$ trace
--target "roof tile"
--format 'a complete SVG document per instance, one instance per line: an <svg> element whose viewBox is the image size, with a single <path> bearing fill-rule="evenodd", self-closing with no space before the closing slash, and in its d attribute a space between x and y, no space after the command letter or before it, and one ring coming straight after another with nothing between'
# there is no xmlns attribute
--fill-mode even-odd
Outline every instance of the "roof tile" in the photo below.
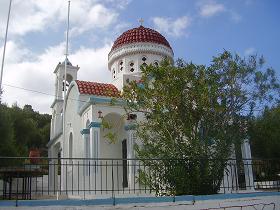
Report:
<svg viewBox="0 0 280 210"><path fill-rule="evenodd" d="M116 97L120 97L120 93L116 87L114 85L110 84L101 83L93 82L86 81L76 80L76 84L78 85L79 92L82 94L96 95L105 96Z"/></svg>
<svg viewBox="0 0 280 210"><path fill-rule="evenodd" d="M117 48L122 46L122 45L139 42L148 42L160 44L164 45L172 50L172 49L169 43L163 35L162 35L158 32L152 29L141 26L140 27L134 28L129 30L125 32L120 36L116 39L111 49L111 51L112 51Z"/></svg>

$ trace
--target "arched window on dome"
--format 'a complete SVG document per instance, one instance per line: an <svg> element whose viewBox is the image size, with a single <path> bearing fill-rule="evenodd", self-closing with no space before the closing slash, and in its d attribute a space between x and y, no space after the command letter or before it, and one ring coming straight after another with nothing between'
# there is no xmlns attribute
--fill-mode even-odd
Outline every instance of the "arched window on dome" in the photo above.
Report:
<svg viewBox="0 0 280 210"><path fill-rule="evenodd" d="M159 66L159 61L155 60L153 64L156 68L157 67Z"/></svg>
<svg viewBox="0 0 280 210"><path fill-rule="evenodd" d="M119 62L119 66L118 71L119 72L123 71L124 66L123 68L124 64L122 60Z"/></svg>
<svg viewBox="0 0 280 210"><path fill-rule="evenodd" d="M132 60L129 65L130 71L130 72L134 72L135 68L134 70L134 62Z"/></svg>
<svg viewBox="0 0 280 210"><path fill-rule="evenodd" d="M112 76L115 80L116 76L116 72L114 67L112 70Z"/></svg>
<svg viewBox="0 0 280 210"><path fill-rule="evenodd" d="M144 67L147 66L147 57L146 56L142 56L142 60L141 58L142 62L141 66L142 64Z"/></svg>

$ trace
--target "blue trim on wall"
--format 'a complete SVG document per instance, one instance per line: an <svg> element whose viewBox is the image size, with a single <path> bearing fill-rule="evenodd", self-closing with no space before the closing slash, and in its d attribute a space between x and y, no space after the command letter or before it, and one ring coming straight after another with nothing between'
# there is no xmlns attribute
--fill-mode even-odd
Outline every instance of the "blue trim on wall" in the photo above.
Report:
<svg viewBox="0 0 280 210"><path fill-rule="evenodd" d="M153 197L155 196L145 197L137 197L115 198L116 199L111 198L84 200L66 199L68 200L22 200L14 201L16 200L10 201L0 201L0 206L10 207L12 206L16 206L16 201L18 206L71 206L94 205L109 205L122 204L145 203L151 203L174 202L183 201L188 202L208 200L214 200L235 199L252 197L269 196L280 196L280 192L256 192L254 193L241 193L225 194L203 195L195 196L191 195L177 196Z"/></svg>
<svg viewBox="0 0 280 210"><path fill-rule="evenodd" d="M87 128L83 129L79 132L83 135L86 134L90 134L90 130Z"/></svg>
<svg viewBox="0 0 280 210"><path fill-rule="evenodd" d="M100 97L92 96L90 98L90 102L96 104L105 104L118 105L123 106L125 104L124 100L116 98L106 97L107 98L103 97L105 98Z"/></svg>
<svg viewBox="0 0 280 210"><path fill-rule="evenodd" d="M125 129L126 131L131 130L135 130L136 128L136 124L127 124L129 125L125 125Z"/></svg>
<svg viewBox="0 0 280 210"><path fill-rule="evenodd" d="M93 127L96 128L100 128L101 127L101 123L99 122L91 122L88 126L89 129Z"/></svg>

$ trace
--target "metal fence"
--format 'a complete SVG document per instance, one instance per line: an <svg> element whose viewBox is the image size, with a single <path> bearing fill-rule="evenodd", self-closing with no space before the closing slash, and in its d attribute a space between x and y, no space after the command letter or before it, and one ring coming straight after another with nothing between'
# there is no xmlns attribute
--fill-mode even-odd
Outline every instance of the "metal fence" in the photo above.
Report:
<svg viewBox="0 0 280 210"><path fill-rule="evenodd" d="M72 159L62 158L35 158L13 157L0 157L0 199L44 199L61 197L70 198L84 198L88 199L105 196L110 197L125 195L148 195L167 196L189 194L207 194L240 192L245 190L280 191L280 160L274 159L265 160L255 159L251 160L245 159L214 160L204 159L193 160L183 159L95 159L74 158Z"/></svg>

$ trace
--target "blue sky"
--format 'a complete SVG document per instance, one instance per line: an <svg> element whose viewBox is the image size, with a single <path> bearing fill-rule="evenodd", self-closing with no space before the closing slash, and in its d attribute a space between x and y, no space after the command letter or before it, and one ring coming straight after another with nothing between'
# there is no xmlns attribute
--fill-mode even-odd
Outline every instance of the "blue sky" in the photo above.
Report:
<svg viewBox="0 0 280 210"><path fill-rule="evenodd" d="M279 25L280 15L280 2L276 0L237 0L233 1L203 0L111 0L72 0L70 16L70 54L69 58L72 63L81 67L78 74L78 79L103 82L110 82L110 76L107 66L107 57L113 42L122 32L139 25L138 18L144 18L144 26L156 29L164 35L173 47L175 58L179 58L199 64L209 64L212 57L226 49L245 57L251 54L264 55L268 66L272 66L280 77L280 61L279 57L280 43L280 29ZM23 90L8 86L10 85L43 92L51 95L54 94L54 77L53 72L58 62L64 60L66 19L67 15L67 0L13 0L5 66L3 79L4 87L3 101L11 104L17 101L19 105L30 104L38 111L49 113L53 97ZM4 34L9 0L1 0L0 5L0 40L1 56L3 50Z"/></svg>

